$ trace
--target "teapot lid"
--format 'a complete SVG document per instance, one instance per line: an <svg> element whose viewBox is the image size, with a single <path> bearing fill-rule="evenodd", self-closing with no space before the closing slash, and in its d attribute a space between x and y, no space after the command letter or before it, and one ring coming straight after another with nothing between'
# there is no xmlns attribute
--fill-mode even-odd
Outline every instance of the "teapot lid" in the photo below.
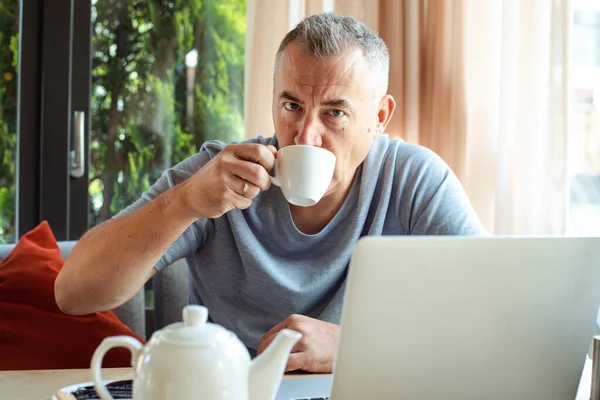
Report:
<svg viewBox="0 0 600 400"><path fill-rule="evenodd" d="M208 311L206 307L198 305L186 305L183 310L183 322L173 323L157 332L157 341L170 343L174 344L204 346L213 345L229 340L233 334L226 329L216 324L207 322L208 316Z"/></svg>

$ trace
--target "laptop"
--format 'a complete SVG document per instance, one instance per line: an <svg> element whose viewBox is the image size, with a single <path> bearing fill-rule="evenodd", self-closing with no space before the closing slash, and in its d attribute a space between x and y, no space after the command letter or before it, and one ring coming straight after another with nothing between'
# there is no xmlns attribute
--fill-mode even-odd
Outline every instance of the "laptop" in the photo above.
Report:
<svg viewBox="0 0 600 400"><path fill-rule="evenodd" d="M600 300L600 238L536 237L365 237L358 242L351 260L341 322L341 333L333 375L283 380L276 400L327 398L334 400L356 399L574 399L587 352L593 336Z"/></svg>

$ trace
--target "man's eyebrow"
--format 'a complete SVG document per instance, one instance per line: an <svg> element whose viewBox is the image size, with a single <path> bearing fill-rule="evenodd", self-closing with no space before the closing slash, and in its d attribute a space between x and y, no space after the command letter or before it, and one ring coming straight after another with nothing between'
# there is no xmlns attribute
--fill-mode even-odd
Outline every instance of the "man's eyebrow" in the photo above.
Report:
<svg viewBox="0 0 600 400"><path fill-rule="evenodd" d="M322 105L342 108L351 109L352 107L350 102L344 99L332 99L322 103Z"/></svg>
<svg viewBox="0 0 600 400"><path fill-rule="evenodd" d="M285 90L279 95L280 100L281 99L286 99L296 103L301 103L301 101L289 92Z"/></svg>
<svg viewBox="0 0 600 400"><path fill-rule="evenodd" d="M321 103L322 106L337 107L341 108L352 109L351 103L345 99L332 99ZM279 99L285 99L297 103L301 103L303 102L289 92L285 90L279 95Z"/></svg>

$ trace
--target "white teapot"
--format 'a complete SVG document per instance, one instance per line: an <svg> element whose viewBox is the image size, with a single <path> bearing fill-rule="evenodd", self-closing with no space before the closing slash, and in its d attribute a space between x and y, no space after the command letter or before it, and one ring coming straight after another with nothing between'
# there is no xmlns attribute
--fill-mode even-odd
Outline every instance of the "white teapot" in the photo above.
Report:
<svg viewBox="0 0 600 400"><path fill-rule="evenodd" d="M96 391L102 400L113 400L103 383L101 376L102 359L107 351L114 347L126 347L132 354L132 365L135 369L132 400L156 400L175 399L180 400L203 399L270 400L274 399L282 379L288 357L293 347L302 335L298 332L286 329L281 330L273 341L261 355L252 360L246 348L235 334L216 324L207 322L208 312L204 306L190 305L183 308L183 322L172 324L154 333L145 347L135 338L127 336L115 336L104 339L94 353L91 364L91 369Z"/></svg>

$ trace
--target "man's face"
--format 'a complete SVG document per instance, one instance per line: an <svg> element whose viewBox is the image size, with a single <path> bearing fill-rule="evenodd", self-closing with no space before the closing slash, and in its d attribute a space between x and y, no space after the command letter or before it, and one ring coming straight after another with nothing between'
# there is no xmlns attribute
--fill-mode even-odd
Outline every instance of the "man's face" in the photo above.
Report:
<svg viewBox="0 0 600 400"><path fill-rule="evenodd" d="M375 137L382 132L392 112L382 113L381 108L393 109L393 98L390 106L388 96L382 98L375 95L377 82L375 74L366 60L361 49L357 48L348 52L343 56L324 59L316 59L300 50L292 41L279 56L279 60L275 70L273 102L273 117L277 139L280 147L296 144L311 145L324 148L334 153L337 160L333 178L327 194L346 188L353 178L358 167L365 159Z"/></svg>

